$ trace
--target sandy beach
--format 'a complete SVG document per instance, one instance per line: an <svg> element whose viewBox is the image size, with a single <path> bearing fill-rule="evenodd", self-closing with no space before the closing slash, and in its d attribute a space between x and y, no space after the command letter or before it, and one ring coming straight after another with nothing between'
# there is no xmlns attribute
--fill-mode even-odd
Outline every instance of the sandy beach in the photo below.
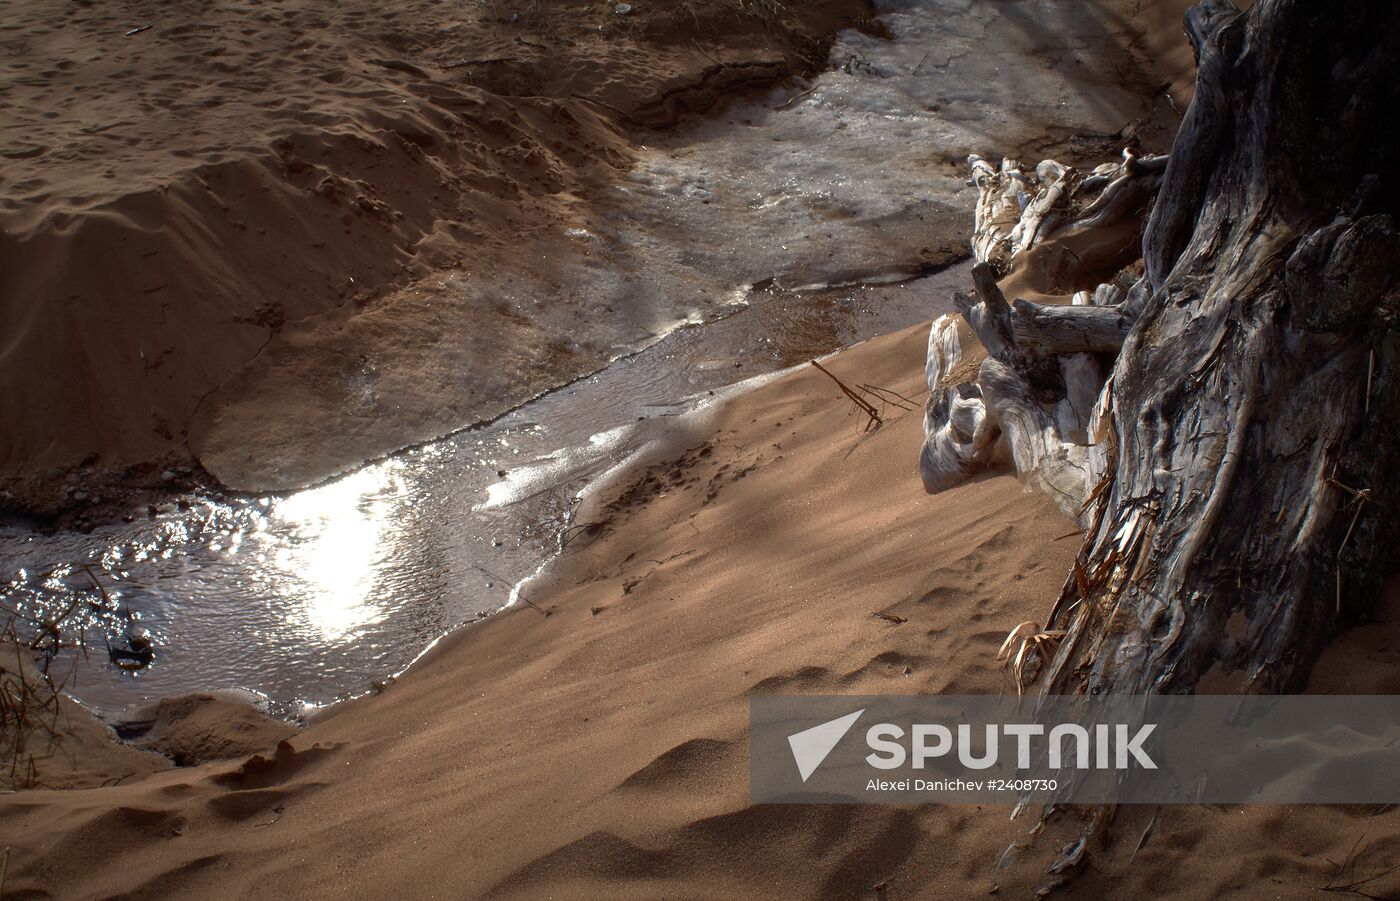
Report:
<svg viewBox="0 0 1400 901"><path fill-rule="evenodd" d="M0 264L9 275L0 291L0 373L9 399L0 412L0 512L85 528L181 490L281 491L313 484L374 458L491 418L645 343L678 319L716 314L735 290L776 276L793 284L852 281L948 263L966 253L967 208L945 197L961 188L967 150L1098 155L1127 137L1163 147L1189 94L1191 56L1179 38L1179 2L1144 5L1120 0L1055 11L1045 24L948 9L946 35L926 24L899 60L901 77L920 69L920 94L862 60L893 41L866 0L629 4L626 12L583 0L447 7L436 1L322 8L281 0L271 5L72 7L56 20L44 3L21 3L8 27L4 199L0 201ZM872 125L848 129L845 112L800 127L811 75L832 68ZM752 110L706 131L706 117L780 87L761 115L789 122L745 147L733 133L762 130ZM923 132L878 130L894 116L931 119L938 142L923 148ZM793 145L829 146L832 163L778 164ZM949 40L949 60L920 60L919 45ZM868 102L859 97L879 81L897 85ZM793 196L763 194L810 178ZM708 157L684 171L697 143ZM993 57L971 51L986 42L1002 48Z"/></svg>

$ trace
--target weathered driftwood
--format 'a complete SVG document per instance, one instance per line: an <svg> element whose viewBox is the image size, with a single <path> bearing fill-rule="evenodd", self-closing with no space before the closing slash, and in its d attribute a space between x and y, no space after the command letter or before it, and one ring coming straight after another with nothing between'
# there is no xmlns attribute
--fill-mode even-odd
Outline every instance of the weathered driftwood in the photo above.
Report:
<svg viewBox="0 0 1400 901"><path fill-rule="evenodd" d="M982 355L974 336L959 316L944 316L935 321L930 334L925 372L931 391L924 422L925 440L920 459L920 468L926 491L937 492L956 486L978 471L998 464L998 453L1005 454L999 430L986 416L980 388L975 381Z"/></svg>
<svg viewBox="0 0 1400 901"><path fill-rule="evenodd" d="M969 162L979 193L975 236L977 299L957 298L959 314L939 319L931 332L927 373L931 392L921 470L932 491L1004 459L1059 497L1067 509L1084 500L1087 541L1046 627L1069 631L1045 684L1048 691L1187 691L1217 661L1257 690L1295 689L1335 623L1366 608L1382 573L1376 549L1396 537L1400 417L1395 321L1400 312L1398 143L1386 116L1400 98L1400 4L1366 4L1344 16L1301 0L1262 0L1244 14L1224 0L1206 0L1185 21L1199 64L1197 90L1169 160L1125 158L1084 178L1049 160L1030 177L1012 160L996 168L976 156ZM1077 292L1068 307L1007 302L994 278L1043 243L1124 222L1161 185L1142 239L1142 276L1129 286L1121 276Z"/></svg>
<svg viewBox="0 0 1400 901"><path fill-rule="evenodd" d="M1225 0L1206 0L1187 13L1186 26L1199 62L1195 98L1183 121L1143 241L1143 274L1118 304L1134 322L1091 417L1088 472L1099 475L1089 497L1085 543L1044 628L1065 638L1042 678L1045 694L1134 694L1194 691L1208 671L1220 674L1213 686L1268 693L1300 690L1322 646L1339 626L1369 613L1400 537L1400 371L1400 238L1399 140L1387 118L1400 100L1400 3L1359 4L1344 12L1304 0L1260 0L1245 14ZM1113 810L1104 808L1072 849L1105 830ZM1040 894L1062 885L1070 870L1052 866Z"/></svg>
<svg viewBox="0 0 1400 901"><path fill-rule="evenodd" d="M1133 322L1118 306L1056 306L1036 304L1017 299L1012 305L1014 313L1010 320L1011 333L1017 346L1042 354L1082 353L1118 353Z"/></svg>
<svg viewBox="0 0 1400 901"><path fill-rule="evenodd" d="M977 300L955 295L956 316L941 317L931 328L926 374L930 389L920 467L926 490L941 491L960 483L981 468L1009 463L1029 481L1053 493L1067 512L1077 515L1097 474L1086 438L1106 367L1093 355L1117 353L1135 317L1125 284L1118 279L1075 294L1070 304L1008 303L998 284L997 273L1028 264L1046 242L1080 242L1092 248L1094 234L1121 231L1126 220L1133 235L1165 168L1165 157L1141 159L1126 151L1121 162L1101 165L1088 178L1054 161L1042 161L1031 178L1011 159L994 168L976 154L968 158L972 181L979 189L973 240ZM1002 365L988 368L983 361L989 358Z"/></svg>
<svg viewBox="0 0 1400 901"><path fill-rule="evenodd" d="M1063 400L1050 408L1033 391L1021 373L994 357L988 357L982 364L978 378L988 418L997 423L1003 435L1008 437L1007 447L1016 470L1027 475L1030 482L1043 490L1068 510L1076 510L1082 505L1083 487L1089 476L1087 446L1066 440L1061 427L1069 422L1072 430L1084 431L1072 408L1063 408ZM1086 415L1092 405L1091 399L1085 409Z"/></svg>
<svg viewBox="0 0 1400 901"><path fill-rule="evenodd" d="M1052 238L1071 237L1082 232L1103 229L1139 215L1152 199L1168 164L1165 156L1142 158L1125 149L1121 162L1100 165L1087 177L1053 160L1040 162L1033 177L1024 172L1019 162L1007 158L996 168L977 154L969 155L970 184L978 188L972 249L975 261L990 263L1000 272L1010 268L1013 259Z"/></svg>

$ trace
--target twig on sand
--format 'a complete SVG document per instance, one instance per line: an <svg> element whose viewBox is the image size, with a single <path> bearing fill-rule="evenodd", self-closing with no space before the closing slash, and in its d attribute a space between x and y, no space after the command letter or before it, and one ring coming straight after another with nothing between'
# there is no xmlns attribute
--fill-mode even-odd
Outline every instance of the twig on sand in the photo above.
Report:
<svg viewBox="0 0 1400 901"><path fill-rule="evenodd" d="M871 614L889 622L892 624L897 625L907 622L907 618L901 616L880 611L873 611Z"/></svg>
<svg viewBox="0 0 1400 901"><path fill-rule="evenodd" d="M1130 862L1134 859L1137 853L1144 847L1154 831L1160 811L1160 807L1154 809L1153 813L1149 821L1145 827L1138 840L1129 859Z"/></svg>
<svg viewBox="0 0 1400 901"><path fill-rule="evenodd" d="M521 592L516 587L512 587L511 592L513 594L526 604L544 616L549 616L550 612L541 607L529 599ZM506 585L515 586L512 581L492 572L479 564L473 563L473 567L489 577Z"/></svg>
<svg viewBox="0 0 1400 901"><path fill-rule="evenodd" d="M918 408L917 402L895 391L878 386L867 384L862 384L859 389L862 393L872 395L884 403L890 404L900 409L911 410Z"/></svg>
<svg viewBox="0 0 1400 901"><path fill-rule="evenodd" d="M1335 884L1338 878L1342 876L1353 863L1354 856L1361 843L1365 837L1365 833L1360 833L1357 838L1342 861L1334 872L1329 880L1328 886ZM1329 860L1330 863L1330 858L1324 858Z"/></svg>
<svg viewBox="0 0 1400 901"><path fill-rule="evenodd" d="M686 556L695 553L695 549L691 549L673 554L661 560L652 559L651 562L655 563L659 566L664 565L669 562Z"/></svg>
<svg viewBox="0 0 1400 901"><path fill-rule="evenodd" d="M1363 879L1356 879L1347 883L1338 883L1338 879L1351 868L1354 876L1356 853L1365 837L1364 832L1358 838L1327 884L1318 888L1319 891L1344 894L1352 894L1375 901L1395 898L1395 895L1373 894L1361 888L1400 870L1400 865L1396 865Z"/></svg>
<svg viewBox="0 0 1400 901"><path fill-rule="evenodd" d="M568 526L559 533L560 551L565 550L581 535L597 536L603 532L607 524L603 522L586 522L584 523L576 523Z"/></svg>
<svg viewBox="0 0 1400 901"><path fill-rule="evenodd" d="M880 426L883 421L877 409L849 387L836 376L813 359L810 364L833 380L844 394L858 406L869 417L865 430L870 431Z"/></svg>

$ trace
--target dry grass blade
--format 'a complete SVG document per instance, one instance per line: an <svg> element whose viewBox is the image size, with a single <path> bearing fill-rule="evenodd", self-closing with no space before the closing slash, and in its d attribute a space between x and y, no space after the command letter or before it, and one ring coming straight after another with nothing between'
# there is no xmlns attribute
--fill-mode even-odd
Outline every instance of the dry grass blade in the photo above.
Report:
<svg viewBox="0 0 1400 901"><path fill-rule="evenodd" d="M0 753L10 758L10 764L6 788L15 790L42 786L31 743L37 740L51 749L65 737L58 721L62 710L59 695L65 684L57 681L44 669L25 659L40 655L47 663L50 651L56 652L61 645L61 633L55 628L53 634L54 646L37 649L22 638L13 617L0 630L0 646L7 651L0 659Z"/></svg>
<svg viewBox="0 0 1400 901"><path fill-rule="evenodd" d="M1159 813L1161 809L1159 807L1154 809L1153 813L1143 831L1140 835L1136 844L1129 858L1130 863L1135 858L1137 853L1146 845L1152 834L1156 826Z"/></svg>
<svg viewBox="0 0 1400 901"><path fill-rule="evenodd" d="M1067 635L1067 630L1044 630L1038 623L1027 621L1019 624L1008 633L997 654L997 660L1004 661L1015 683L1018 695L1023 694L1024 688L1033 676L1030 664L1049 665L1061 640Z"/></svg>
<svg viewBox="0 0 1400 901"><path fill-rule="evenodd" d="M1006 659L1011 649L1018 642L1024 642L1029 635L1034 635L1039 629L1039 625L1033 622L1027 621L1019 624L1010 631L1000 648L997 655L999 661Z"/></svg>
<svg viewBox="0 0 1400 901"><path fill-rule="evenodd" d="M1355 870L1358 857L1358 851L1365 838L1364 832L1358 838L1327 884L1318 888L1319 891L1341 894L1349 894L1375 901L1392 901L1398 897L1394 894L1373 894L1369 888L1364 888L1400 870L1400 865L1391 866L1370 876L1343 883L1338 881L1348 874L1352 877L1356 876Z"/></svg>

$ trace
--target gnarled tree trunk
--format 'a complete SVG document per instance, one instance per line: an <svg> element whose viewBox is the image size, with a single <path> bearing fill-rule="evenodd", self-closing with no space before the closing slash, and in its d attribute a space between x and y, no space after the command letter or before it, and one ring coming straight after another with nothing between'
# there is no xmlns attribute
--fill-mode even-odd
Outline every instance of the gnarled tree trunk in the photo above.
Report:
<svg viewBox="0 0 1400 901"><path fill-rule="evenodd" d="M1107 469L1093 491L1089 533L1047 627L1069 630L1043 685L1047 692L1188 692L1217 660L1249 691L1298 689L1326 638L1341 618L1370 605L1395 544L1400 396L1395 318L1400 309L1400 237L1395 230L1397 143L1393 119L1400 95L1400 3L1364 3L1339 7L1300 0L1262 0L1244 14L1225 0L1206 0L1187 14L1187 29L1199 58L1196 96L1180 129L1143 242L1144 276L1129 295L1143 301L1102 398Z"/></svg>
<svg viewBox="0 0 1400 901"><path fill-rule="evenodd" d="M994 168L976 155L969 160L979 194L974 245L976 301L957 295L958 315L940 318L932 329L927 370L931 390L921 467L928 490L942 490L981 467L1007 461L1087 524L1086 542L1045 628L1067 633L1043 685L1045 692L1189 692L1215 662L1240 675L1237 687L1264 692L1297 688L1334 626L1370 607L1397 536L1400 386L1396 317L1400 310L1396 109L1400 109L1400 3L1368 3L1339 8L1298 0L1261 0L1245 14L1225 0L1206 0L1187 13L1186 29L1198 59L1197 89L1169 158L1126 158L1084 177L1050 160L1027 176L1013 160ZM1135 218L1157 194L1141 237L1140 277L1128 289L1124 272L1062 306L1007 300L996 278L1013 269L1053 266L1082 281L1094 271L1082 249L1106 246L1100 235Z"/></svg>
<svg viewBox="0 0 1400 901"><path fill-rule="evenodd" d="M1010 161L997 170L975 156L970 161L980 191L974 247L977 302L957 296L959 314L934 323L927 370L931 392L921 467L928 490L939 490L1004 457L1086 524L1085 540L1044 631L1063 640L1041 678L1045 695L1190 693L1210 670L1213 690L1280 692L1300 689L1322 647L1338 626L1368 613L1400 539L1400 231L1400 128L1400 3L1323 4L1307 0L1260 0L1246 13L1224 0L1204 0L1186 14L1186 30L1199 62L1196 91L1169 157L1098 171L1086 180L1047 160L1032 179ZM1141 237L1140 277L1126 289L1122 273L1064 307L1008 302L996 279L1048 235L1091 234L1152 196L1158 192ZM1083 861L1084 839L1063 852L1042 889L1051 890Z"/></svg>

